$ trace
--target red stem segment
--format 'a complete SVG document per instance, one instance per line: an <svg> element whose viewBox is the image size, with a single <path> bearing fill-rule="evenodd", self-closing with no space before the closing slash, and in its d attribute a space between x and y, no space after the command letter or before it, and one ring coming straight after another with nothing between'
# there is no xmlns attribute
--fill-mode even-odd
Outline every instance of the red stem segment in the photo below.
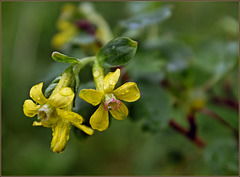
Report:
<svg viewBox="0 0 240 177"><path fill-rule="evenodd" d="M172 119L170 120L169 125L174 129L180 133L185 136L195 144L199 147L202 148L206 147L205 146L205 142L197 136L196 131L197 133L197 125L195 121L195 117L192 115L187 116L190 127L189 130L187 130L177 123Z"/></svg>
<svg viewBox="0 0 240 177"><path fill-rule="evenodd" d="M216 96L213 96L211 99L214 103L229 107L230 108L234 110L239 111L239 105L237 101L231 99L225 98L220 98Z"/></svg>

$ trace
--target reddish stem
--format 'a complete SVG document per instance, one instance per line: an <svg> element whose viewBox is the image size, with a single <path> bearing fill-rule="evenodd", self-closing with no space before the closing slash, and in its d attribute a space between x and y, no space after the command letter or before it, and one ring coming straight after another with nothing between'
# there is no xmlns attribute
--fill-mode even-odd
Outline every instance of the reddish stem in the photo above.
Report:
<svg viewBox="0 0 240 177"><path fill-rule="evenodd" d="M169 125L174 129L180 133L185 136L195 144L199 147L202 148L206 147L205 146L205 142L196 135L196 132L197 128L196 123L194 117L195 116L188 116L188 120L190 125L190 129L188 130L187 130L177 123L172 119L170 120Z"/></svg>
<svg viewBox="0 0 240 177"><path fill-rule="evenodd" d="M239 105L237 101L227 98L220 98L216 96L213 96L211 99L214 103L226 106L233 109L237 111L239 111Z"/></svg>

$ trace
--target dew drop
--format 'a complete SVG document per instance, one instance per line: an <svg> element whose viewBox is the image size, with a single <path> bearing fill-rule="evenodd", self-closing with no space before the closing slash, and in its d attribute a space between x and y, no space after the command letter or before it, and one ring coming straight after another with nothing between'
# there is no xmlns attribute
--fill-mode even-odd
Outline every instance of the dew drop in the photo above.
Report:
<svg viewBox="0 0 240 177"><path fill-rule="evenodd" d="M98 77L100 75L99 71L95 71L93 74L94 77Z"/></svg>
<svg viewBox="0 0 240 177"><path fill-rule="evenodd" d="M68 96L72 94L72 93L71 89L67 88L63 88L62 90L61 88L60 94L64 96Z"/></svg>
<svg viewBox="0 0 240 177"><path fill-rule="evenodd" d="M38 100L40 100L40 95L38 93L36 96L37 101Z"/></svg>
<svg viewBox="0 0 240 177"><path fill-rule="evenodd" d="M110 85L114 85L115 83L115 81L113 80L111 80L109 81Z"/></svg>

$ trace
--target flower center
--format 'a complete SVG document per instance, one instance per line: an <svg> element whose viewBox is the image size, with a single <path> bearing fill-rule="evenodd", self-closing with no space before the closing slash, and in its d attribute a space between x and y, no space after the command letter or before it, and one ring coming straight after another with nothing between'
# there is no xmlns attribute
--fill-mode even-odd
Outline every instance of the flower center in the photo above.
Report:
<svg viewBox="0 0 240 177"><path fill-rule="evenodd" d="M42 106L38 111L38 118L37 118L39 121L44 120L48 120L50 116L50 115L53 111L52 105L51 107L49 104L46 104Z"/></svg>
<svg viewBox="0 0 240 177"><path fill-rule="evenodd" d="M112 94L106 94L105 96L104 109L108 111L109 110L114 110L118 109L121 105L121 102L115 98L116 97Z"/></svg>

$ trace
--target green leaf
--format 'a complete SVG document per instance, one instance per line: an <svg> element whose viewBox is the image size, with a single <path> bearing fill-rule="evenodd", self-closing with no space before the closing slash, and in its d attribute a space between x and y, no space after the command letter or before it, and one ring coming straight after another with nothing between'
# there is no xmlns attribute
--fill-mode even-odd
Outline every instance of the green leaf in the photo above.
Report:
<svg viewBox="0 0 240 177"><path fill-rule="evenodd" d="M126 71L133 80L135 80L141 78L147 78L155 82L160 82L163 78L164 77L163 68L165 65L165 61L161 60L158 55L154 54L151 54L151 57L149 57L149 53L145 52L137 52L137 53L133 59L124 67Z"/></svg>
<svg viewBox="0 0 240 177"><path fill-rule="evenodd" d="M137 42L130 39L126 37L119 37L117 38L112 40L103 46L97 54L97 59L102 67L114 67L126 64L131 58L135 55L137 47Z"/></svg>
<svg viewBox="0 0 240 177"><path fill-rule="evenodd" d="M191 61L194 57L194 54L191 48L185 44L172 39L167 37L168 36L163 36L159 39L156 39L146 40L143 45L146 50L151 52L152 51L156 50L160 51L160 56L158 57L164 59L164 60L166 64L166 70L169 72L177 72L187 69Z"/></svg>
<svg viewBox="0 0 240 177"><path fill-rule="evenodd" d="M141 13L151 10L159 8L161 6L162 2L156 1L140 1L142 2L136 1L130 1L126 4L127 6L127 10L132 14Z"/></svg>
<svg viewBox="0 0 240 177"><path fill-rule="evenodd" d="M134 16L131 18L120 22L120 24L123 28L130 29L137 29L145 27L152 25L157 24L164 21L170 17L171 15L171 11L169 7L162 7L152 12L146 13L142 13L139 15Z"/></svg>
<svg viewBox="0 0 240 177"><path fill-rule="evenodd" d="M55 78L52 82L53 83L58 83L60 81L61 77L62 76L59 76Z"/></svg>
<svg viewBox="0 0 240 177"><path fill-rule="evenodd" d="M223 137L225 138L218 139L210 143L204 152L204 159L206 163L209 167L213 174L223 175L227 174L232 175L237 175L239 170L238 165L238 147L236 141L233 139Z"/></svg>
<svg viewBox="0 0 240 177"><path fill-rule="evenodd" d="M208 42L205 44L203 44L203 46L198 53L198 56L196 60L194 60L194 65L209 73L213 74L213 76L217 78L215 79L219 79L222 77L233 68L236 64L238 60L238 42L232 41L234 42L229 42L219 41L214 41Z"/></svg>
<svg viewBox="0 0 240 177"><path fill-rule="evenodd" d="M148 81L141 80L141 82L137 82L138 84L139 89L141 93L141 97L140 98L137 102L133 103L134 107L133 111L134 111L133 117L133 119L139 119L139 117L145 119L143 127L145 130L149 130L153 132L157 132L163 128L167 127L169 119L171 118L171 108L170 99L166 91L161 88L160 85L155 84ZM135 116L137 116L137 118L134 117Z"/></svg>
<svg viewBox="0 0 240 177"><path fill-rule="evenodd" d="M56 87L58 83L51 83L46 89L44 93L45 97L48 98L51 94L52 92Z"/></svg>
<svg viewBox="0 0 240 177"><path fill-rule="evenodd" d="M77 59L73 57L69 57L65 55L58 52L53 52L52 55L52 57L55 61L69 63L78 63L78 59Z"/></svg>

